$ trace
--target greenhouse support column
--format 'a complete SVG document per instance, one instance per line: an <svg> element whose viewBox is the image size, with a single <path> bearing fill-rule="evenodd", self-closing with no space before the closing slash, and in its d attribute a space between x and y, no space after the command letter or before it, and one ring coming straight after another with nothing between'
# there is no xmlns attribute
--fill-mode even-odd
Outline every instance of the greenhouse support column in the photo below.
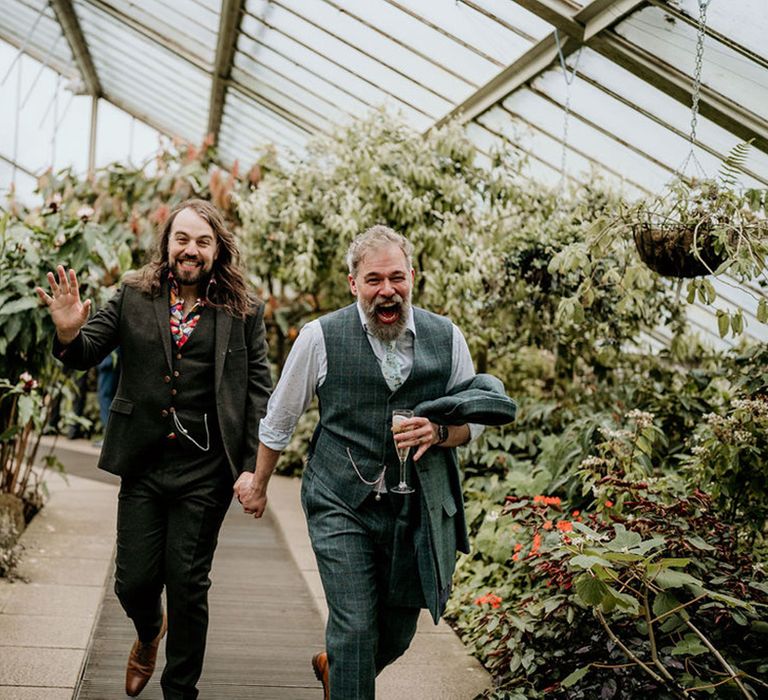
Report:
<svg viewBox="0 0 768 700"><path fill-rule="evenodd" d="M89 178L93 177L95 166L96 137L97 129L98 103L99 98L95 95L92 98L90 127L88 162L88 176Z"/></svg>

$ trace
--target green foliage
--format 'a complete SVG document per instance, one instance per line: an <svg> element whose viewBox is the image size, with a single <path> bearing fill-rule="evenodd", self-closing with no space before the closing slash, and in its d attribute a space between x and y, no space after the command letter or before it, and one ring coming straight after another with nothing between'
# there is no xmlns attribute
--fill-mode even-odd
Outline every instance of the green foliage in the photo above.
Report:
<svg viewBox="0 0 768 700"><path fill-rule="evenodd" d="M9 581L13 581L20 577L17 570L20 562L23 551L23 546L17 542L18 537L20 534L17 530L14 520L10 514L0 509L0 577Z"/></svg>
<svg viewBox="0 0 768 700"><path fill-rule="evenodd" d="M725 521L741 526L749 543L754 545L756 539L762 540L768 511L768 470L765 463L765 456L768 449L768 403L764 397L751 398L743 395L732 399L722 413L708 413L698 427L689 453L681 462L691 471L691 481L710 484L709 491L717 501Z"/></svg>
<svg viewBox="0 0 768 700"><path fill-rule="evenodd" d="M559 497L507 498L505 506L485 520L474 543L484 562L480 566L460 568L448 613L494 675L495 685L486 698L542 698L551 693L570 698L688 697L692 690L709 694L717 687L717 697L737 697L743 687L754 697L764 692L768 641L764 632L768 615L768 586L763 568L735 546L733 529L721 523L710 499L700 492L672 499L665 490L609 477L596 481L595 497L588 510L568 512Z"/></svg>

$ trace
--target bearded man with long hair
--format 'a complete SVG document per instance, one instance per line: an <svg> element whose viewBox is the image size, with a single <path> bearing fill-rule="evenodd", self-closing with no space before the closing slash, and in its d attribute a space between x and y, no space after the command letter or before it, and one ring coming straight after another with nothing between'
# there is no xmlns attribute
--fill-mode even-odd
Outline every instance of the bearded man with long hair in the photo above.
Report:
<svg viewBox="0 0 768 700"><path fill-rule="evenodd" d="M263 304L249 294L234 236L227 228L219 211L208 202L193 198L174 208L162 228L152 261L128 277L112 300L89 320L91 301L81 301L75 272L61 267L47 275L51 294L36 288L55 325L54 353L66 366L81 370L95 365L119 346L121 350L120 378L107 425L98 467L121 476L118 510L115 591L138 635L128 657L125 691L131 698L142 692L154 670L159 643L167 632L166 663L161 680L164 700L195 700L204 656L208 619L207 594L210 584L209 574L220 527L231 500L233 484L240 474L255 467L259 421L265 412L271 381L266 349ZM162 609L161 594L166 589L167 613Z"/></svg>

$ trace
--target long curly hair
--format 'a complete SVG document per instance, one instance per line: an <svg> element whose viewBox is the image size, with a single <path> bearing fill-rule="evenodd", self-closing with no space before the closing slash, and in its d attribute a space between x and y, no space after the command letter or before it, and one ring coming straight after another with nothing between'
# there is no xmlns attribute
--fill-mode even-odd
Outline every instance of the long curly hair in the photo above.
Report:
<svg viewBox="0 0 768 700"><path fill-rule="evenodd" d="M168 254L169 238L175 217L184 209L191 209L209 224L214 233L217 244L217 254L213 264L212 277L216 281L208 286L206 301L215 307L224 309L234 316L244 317L252 312L253 297L248 290L246 278L240 262L240 253L233 234L229 231L219 210L210 202L199 199L188 199L174 208L163 225L151 261L133 274L126 276L124 283L154 297L158 295L170 269Z"/></svg>

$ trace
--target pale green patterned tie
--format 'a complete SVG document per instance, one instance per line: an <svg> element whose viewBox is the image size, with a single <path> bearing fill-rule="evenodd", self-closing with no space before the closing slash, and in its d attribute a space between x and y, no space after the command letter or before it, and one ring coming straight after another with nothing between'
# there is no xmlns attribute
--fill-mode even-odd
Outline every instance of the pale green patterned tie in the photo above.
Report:
<svg viewBox="0 0 768 700"><path fill-rule="evenodd" d="M401 372L401 364L395 349L396 341L391 341L385 345L385 352L382 364L382 373L389 388L394 392L401 386L403 382Z"/></svg>

